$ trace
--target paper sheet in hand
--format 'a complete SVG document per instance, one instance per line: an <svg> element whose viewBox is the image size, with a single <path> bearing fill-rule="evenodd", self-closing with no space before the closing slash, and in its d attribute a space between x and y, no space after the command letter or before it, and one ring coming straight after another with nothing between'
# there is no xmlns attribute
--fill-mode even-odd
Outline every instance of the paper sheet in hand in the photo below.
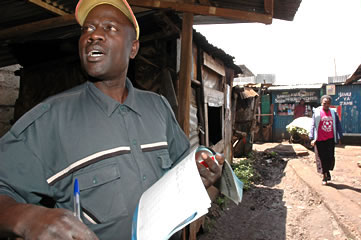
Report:
<svg viewBox="0 0 361 240"><path fill-rule="evenodd" d="M221 193L230 199L238 205L242 200L243 194L243 182L238 179L227 160L224 163L221 179L220 188L219 188Z"/></svg>
<svg viewBox="0 0 361 240"><path fill-rule="evenodd" d="M173 234L191 222L197 219L208 212L208 208L211 206L211 201L199 175L195 160L195 150L170 171L169 171L149 189L143 193L133 220L133 227L132 240L163 240L167 239Z"/></svg>

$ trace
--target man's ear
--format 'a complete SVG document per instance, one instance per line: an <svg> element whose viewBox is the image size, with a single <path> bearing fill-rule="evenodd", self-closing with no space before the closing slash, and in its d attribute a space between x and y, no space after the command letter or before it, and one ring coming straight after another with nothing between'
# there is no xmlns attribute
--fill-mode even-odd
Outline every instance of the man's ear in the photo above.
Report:
<svg viewBox="0 0 361 240"><path fill-rule="evenodd" d="M133 59L135 58L138 52L139 48L139 40L134 40L132 43L132 50L131 48L130 58Z"/></svg>

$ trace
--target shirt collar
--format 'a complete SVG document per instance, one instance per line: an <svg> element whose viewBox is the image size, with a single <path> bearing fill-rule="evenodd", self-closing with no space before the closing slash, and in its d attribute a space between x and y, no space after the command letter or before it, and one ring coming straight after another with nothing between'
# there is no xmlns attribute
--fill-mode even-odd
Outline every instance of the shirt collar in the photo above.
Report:
<svg viewBox="0 0 361 240"><path fill-rule="evenodd" d="M140 115L139 108L137 104L135 93L135 90L130 80L127 77L126 82L126 87L128 90L128 95L126 99L123 104L121 104L105 94L94 85L94 83L88 82L87 83L87 84L90 94L99 106L105 113L109 118L117 108L121 105L126 106L130 109L136 113Z"/></svg>

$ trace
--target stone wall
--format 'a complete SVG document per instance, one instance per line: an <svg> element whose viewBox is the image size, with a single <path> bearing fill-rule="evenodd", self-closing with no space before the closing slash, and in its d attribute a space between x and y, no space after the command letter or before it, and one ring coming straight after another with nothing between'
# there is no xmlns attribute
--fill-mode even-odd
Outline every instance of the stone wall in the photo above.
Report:
<svg viewBox="0 0 361 240"><path fill-rule="evenodd" d="M20 69L20 65L14 65L0 68L0 137L4 135L10 128L13 122L14 116L14 109L15 103L18 97L20 77L15 76L14 72L19 69Z"/></svg>

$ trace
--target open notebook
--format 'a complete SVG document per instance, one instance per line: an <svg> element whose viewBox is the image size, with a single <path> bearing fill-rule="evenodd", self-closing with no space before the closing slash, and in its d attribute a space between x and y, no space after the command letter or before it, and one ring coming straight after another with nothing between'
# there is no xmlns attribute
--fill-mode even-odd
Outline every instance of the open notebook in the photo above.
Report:
<svg viewBox="0 0 361 240"><path fill-rule="evenodd" d="M132 236L132 240L167 240L176 232L207 213L208 209L211 205L211 201L201 179L196 165L195 158L196 149L189 154L189 155L173 168L169 171L151 187L143 193L133 217ZM221 181L221 192L223 192L235 202L240 202L242 197L242 187L236 178L228 163L224 165Z"/></svg>

